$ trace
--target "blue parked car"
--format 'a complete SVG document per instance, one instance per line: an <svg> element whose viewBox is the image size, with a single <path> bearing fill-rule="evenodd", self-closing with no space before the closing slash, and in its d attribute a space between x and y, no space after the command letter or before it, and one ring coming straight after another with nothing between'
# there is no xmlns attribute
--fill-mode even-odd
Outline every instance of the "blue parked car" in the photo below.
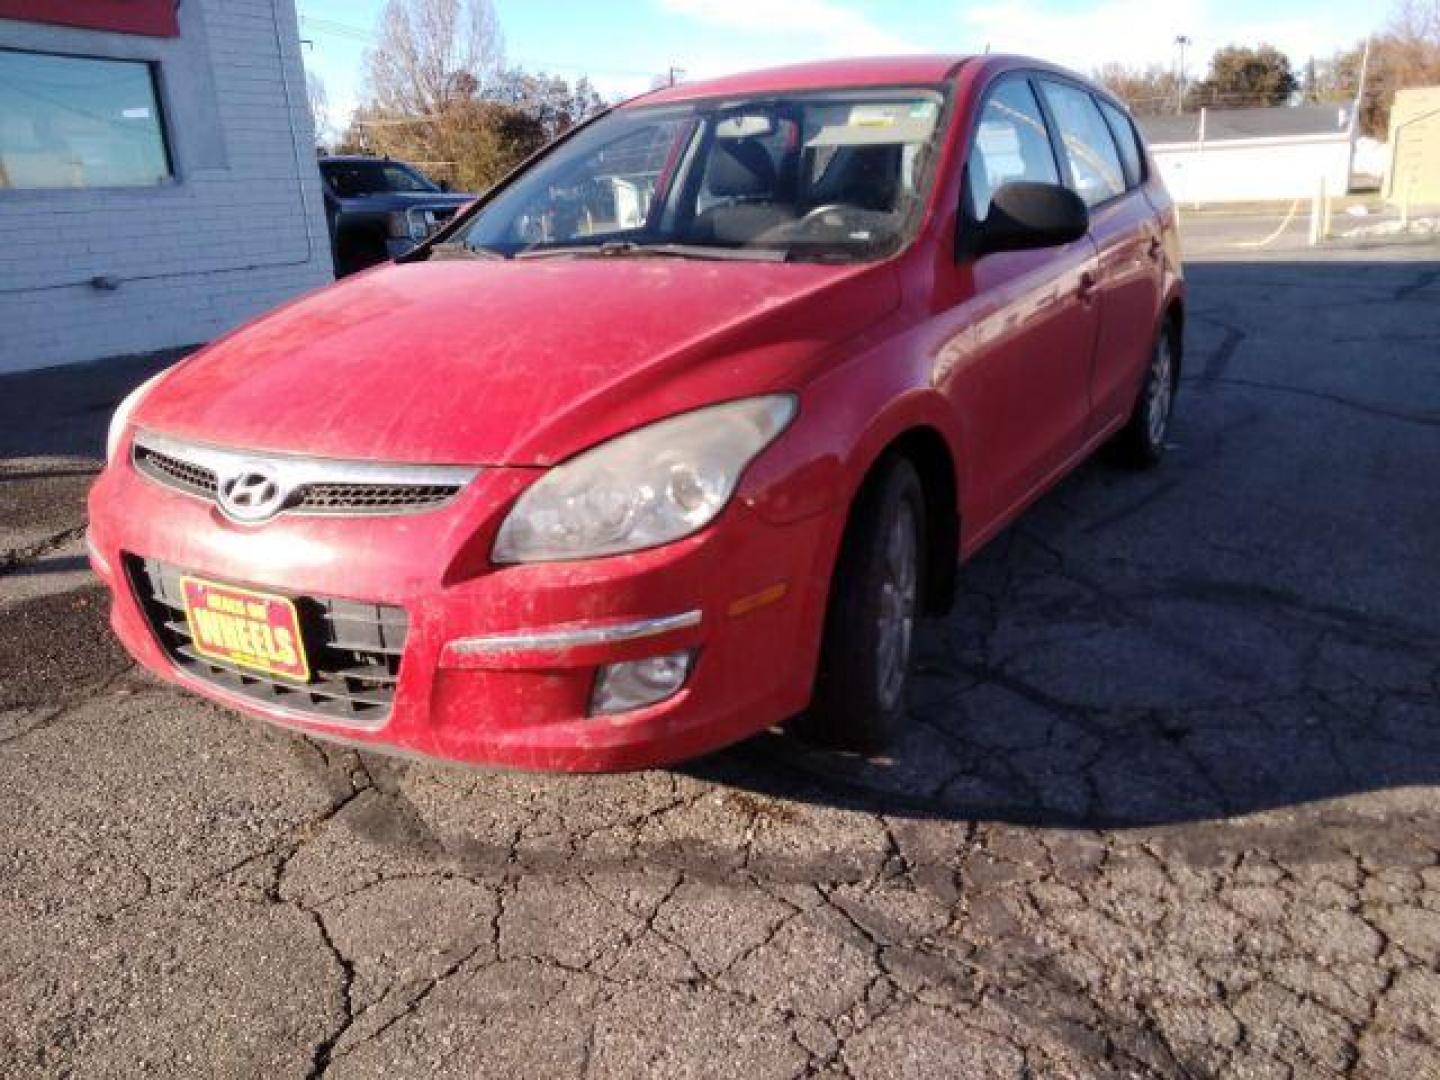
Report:
<svg viewBox="0 0 1440 1080"><path fill-rule="evenodd" d="M319 164L337 277L343 276L404 254L444 226L463 207L476 196L450 192L409 164L388 159L352 156L321 157Z"/></svg>

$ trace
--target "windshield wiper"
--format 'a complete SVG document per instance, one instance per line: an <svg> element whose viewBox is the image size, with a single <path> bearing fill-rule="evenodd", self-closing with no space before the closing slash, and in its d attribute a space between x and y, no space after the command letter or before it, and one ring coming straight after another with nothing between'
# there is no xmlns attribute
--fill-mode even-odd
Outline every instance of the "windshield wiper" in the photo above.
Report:
<svg viewBox="0 0 1440 1080"><path fill-rule="evenodd" d="M785 253L779 250L756 248L727 248L675 243L641 243L630 241L610 241L604 243L531 248L520 251L514 257L518 259L557 257L666 257L711 260L750 261L784 261Z"/></svg>
<svg viewBox="0 0 1440 1080"><path fill-rule="evenodd" d="M462 242L448 242L432 245L428 250L428 257L442 259L464 259L503 260L507 257L500 252L491 249L480 247L473 247Z"/></svg>

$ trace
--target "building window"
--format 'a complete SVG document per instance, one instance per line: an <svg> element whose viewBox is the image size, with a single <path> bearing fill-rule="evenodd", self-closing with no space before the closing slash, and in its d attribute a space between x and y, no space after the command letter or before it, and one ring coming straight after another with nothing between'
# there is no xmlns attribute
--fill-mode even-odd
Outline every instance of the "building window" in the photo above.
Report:
<svg viewBox="0 0 1440 1080"><path fill-rule="evenodd" d="M57 189L155 186L173 175L151 63L98 59L0 49L0 189Z"/></svg>

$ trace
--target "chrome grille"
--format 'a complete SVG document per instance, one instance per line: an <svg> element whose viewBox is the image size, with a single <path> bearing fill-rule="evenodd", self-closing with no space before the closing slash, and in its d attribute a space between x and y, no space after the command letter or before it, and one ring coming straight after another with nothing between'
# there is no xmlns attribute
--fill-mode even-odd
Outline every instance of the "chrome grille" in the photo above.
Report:
<svg viewBox="0 0 1440 1080"><path fill-rule="evenodd" d="M371 729L381 726L389 716L399 680L409 621L403 608L349 600L308 596L291 596L301 623L301 633L311 672L311 680L303 684L268 675L201 655L194 647L184 611L181 570L159 562L127 555L126 566L131 585L159 643L176 666L197 678L262 703L276 705L349 726Z"/></svg>
<svg viewBox="0 0 1440 1080"><path fill-rule="evenodd" d="M408 212L411 222L419 224L425 237L433 236L447 226L459 211L460 207L446 207L442 208L413 209ZM412 236L414 231L412 224Z"/></svg>
<svg viewBox="0 0 1440 1080"><path fill-rule="evenodd" d="M159 452L137 444L133 456L134 464L139 471L163 484L204 497L213 498L217 490L217 480L214 471Z"/></svg>
<svg viewBox="0 0 1440 1080"><path fill-rule="evenodd" d="M415 513L438 508L452 501L479 470L469 468L426 465L392 465L245 452L187 443L142 431L135 436L132 453L133 466L145 477L166 487L220 504L223 511L227 483L258 468L272 475L284 494L276 512L318 515L355 515Z"/></svg>

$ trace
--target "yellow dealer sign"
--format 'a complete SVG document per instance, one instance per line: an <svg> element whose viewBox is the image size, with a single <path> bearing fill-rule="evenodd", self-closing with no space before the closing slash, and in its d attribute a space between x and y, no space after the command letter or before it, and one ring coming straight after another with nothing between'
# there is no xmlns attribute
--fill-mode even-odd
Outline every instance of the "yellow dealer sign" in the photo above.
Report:
<svg viewBox="0 0 1440 1080"><path fill-rule="evenodd" d="M1389 140L1390 166L1387 174L1386 195L1388 200L1413 206L1440 205L1440 87L1402 89L1397 93L1391 114Z"/></svg>

